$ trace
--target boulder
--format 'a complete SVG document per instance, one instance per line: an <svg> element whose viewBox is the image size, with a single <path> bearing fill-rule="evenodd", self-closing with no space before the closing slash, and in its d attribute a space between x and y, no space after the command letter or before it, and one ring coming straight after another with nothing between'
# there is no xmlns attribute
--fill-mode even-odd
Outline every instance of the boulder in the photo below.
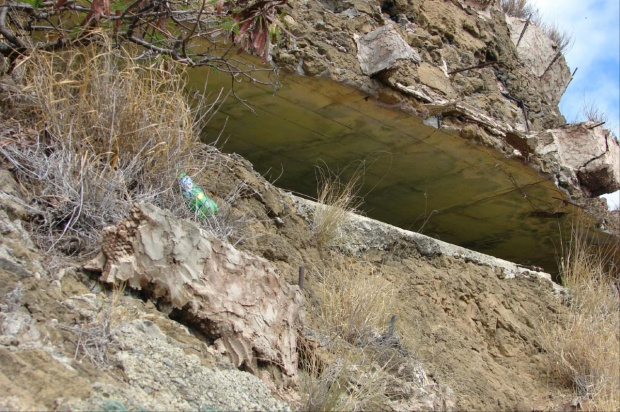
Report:
<svg viewBox="0 0 620 412"><path fill-rule="evenodd" d="M553 105L557 105L572 79L571 72L559 47L542 29L529 21L521 18L506 16L512 42L516 46L520 59L524 64L541 82L542 89Z"/></svg>
<svg viewBox="0 0 620 412"><path fill-rule="evenodd" d="M520 151L528 158L538 163L542 171L555 174L559 185L569 189L573 186L580 187L587 196L592 197L614 192L620 188L620 150L618 140L611 136L610 132L594 122L586 122L568 126L563 128L547 130L543 132L535 132L523 135L507 134L507 139L511 145Z"/></svg>
<svg viewBox="0 0 620 412"><path fill-rule="evenodd" d="M283 383L288 386L297 379L297 353L296 349L297 327L303 323L303 297L298 287L290 285L283 281L272 264L261 258L253 256L219 240L193 222L176 218L170 213L150 204L140 204L132 209L130 218L114 226L105 228L102 235L102 253L88 268L102 270L102 281L117 284L125 281L130 288L145 290L160 303L168 303L179 310L174 314L200 330L228 355L237 367L256 373L258 360L278 366L281 370Z"/></svg>
<svg viewBox="0 0 620 412"><path fill-rule="evenodd" d="M400 60L409 60L413 63L420 63L422 60L415 50L413 50L394 28L389 24L380 27L360 38L356 38L358 50L357 56L363 73L370 76L384 70L392 68Z"/></svg>

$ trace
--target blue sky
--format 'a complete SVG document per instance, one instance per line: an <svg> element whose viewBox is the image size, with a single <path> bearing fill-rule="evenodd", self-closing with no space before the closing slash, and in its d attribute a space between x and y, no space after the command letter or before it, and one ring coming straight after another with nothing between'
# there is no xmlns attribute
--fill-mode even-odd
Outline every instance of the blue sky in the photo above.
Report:
<svg viewBox="0 0 620 412"><path fill-rule="evenodd" d="M573 36L573 44L564 55L571 70L579 68L560 103L560 110L569 122L579 121L583 120L582 110L585 104L593 104L605 112L609 118L605 126L612 130L616 136L620 137L620 2L616 0L529 0L539 10L544 22L554 23ZM620 202L620 191L606 196L609 204L617 207Z"/></svg>

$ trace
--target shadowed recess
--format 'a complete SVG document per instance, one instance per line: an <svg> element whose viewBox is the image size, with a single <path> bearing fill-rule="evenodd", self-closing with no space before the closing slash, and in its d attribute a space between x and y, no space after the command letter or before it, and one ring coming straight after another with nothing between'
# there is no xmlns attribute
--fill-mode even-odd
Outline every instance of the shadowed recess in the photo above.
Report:
<svg viewBox="0 0 620 412"><path fill-rule="evenodd" d="M362 163L365 170L361 212L372 218L520 264L539 266L552 273L557 273L557 253L562 232L567 233L573 209L561 200L567 198L565 194L531 168L494 150L459 137L455 131L427 126L420 117L382 106L360 91L325 79L283 74L281 88L274 94L270 87L256 84L235 83L235 92L253 111L233 97L229 97L204 131L203 140L213 141L225 125L223 150L240 154L252 162L256 170L278 186L314 198L317 192L315 166L326 166L347 176ZM209 74L209 90L231 87L230 78ZM204 69L190 72L190 86L202 90L202 79L207 77Z"/></svg>

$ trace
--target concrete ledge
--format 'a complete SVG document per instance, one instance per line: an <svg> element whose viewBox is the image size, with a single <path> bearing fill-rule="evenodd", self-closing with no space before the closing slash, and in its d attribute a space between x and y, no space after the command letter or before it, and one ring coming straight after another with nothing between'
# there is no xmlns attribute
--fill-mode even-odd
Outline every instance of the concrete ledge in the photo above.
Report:
<svg viewBox="0 0 620 412"><path fill-rule="evenodd" d="M541 278L552 282L556 293L564 292L564 288L552 281L551 275L547 273L530 269L514 263L445 242L414 232L405 230L389 224L355 214L349 213L350 223L342 231L348 242L343 247L353 253L359 253L370 249L387 250L398 242L413 244L419 254L426 257L445 256L461 259L479 265L487 266L497 270L499 278L510 279L520 276ZM307 220L311 221L316 202L289 194L299 211Z"/></svg>

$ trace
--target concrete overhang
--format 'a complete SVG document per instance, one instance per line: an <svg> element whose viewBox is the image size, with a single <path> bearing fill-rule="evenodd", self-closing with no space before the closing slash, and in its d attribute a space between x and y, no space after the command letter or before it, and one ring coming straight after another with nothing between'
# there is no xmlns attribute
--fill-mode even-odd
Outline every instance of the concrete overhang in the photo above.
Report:
<svg viewBox="0 0 620 412"><path fill-rule="evenodd" d="M366 215L407 230L419 231L437 239L524 265L537 265L552 273L557 272L557 258L562 233L567 234L573 208L567 201L567 196L550 181L516 158L508 158L496 150L460 137L457 131L439 127L440 120L433 118L426 120L398 109L385 107L358 90L326 79L283 74L281 88L274 94L271 87L258 84L235 83L235 93L253 108L255 113L232 96L227 99L207 126L205 140L212 141L226 125L223 135L226 139L223 149L228 152L237 152L252 162L256 170L272 181L277 178L275 185L316 198L316 165L326 166L335 171L344 170L345 176L359 165L354 162L364 162L363 211ZM230 77L209 75L209 89L230 88ZM205 76L204 72L196 71L191 74L191 84L198 85Z"/></svg>

